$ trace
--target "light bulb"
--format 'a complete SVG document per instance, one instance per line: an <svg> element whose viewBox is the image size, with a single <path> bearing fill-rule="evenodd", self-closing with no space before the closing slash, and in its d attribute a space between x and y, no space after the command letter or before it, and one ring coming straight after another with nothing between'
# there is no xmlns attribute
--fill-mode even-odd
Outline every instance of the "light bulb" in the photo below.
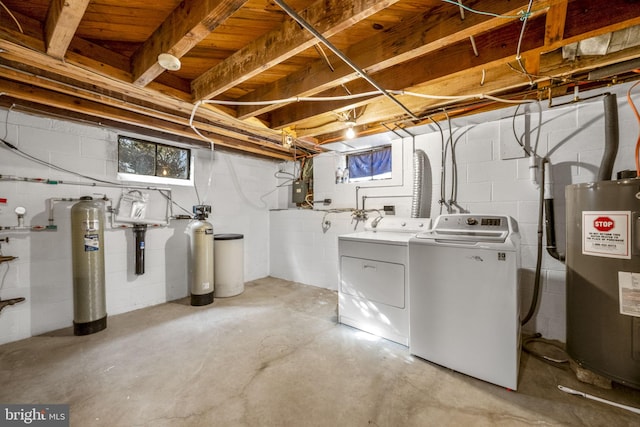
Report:
<svg viewBox="0 0 640 427"><path fill-rule="evenodd" d="M355 136L355 132L353 128L351 127L349 127L346 131L345 135L347 139L353 139Z"/></svg>
<svg viewBox="0 0 640 427"><path fill-rule="evenodd" d="M354 130L353 127L355 124L355 122L353 122L350 121L345 123L349 126L348 127L345 133L345 137L348 139L353 139L356 135Z"/></svg>

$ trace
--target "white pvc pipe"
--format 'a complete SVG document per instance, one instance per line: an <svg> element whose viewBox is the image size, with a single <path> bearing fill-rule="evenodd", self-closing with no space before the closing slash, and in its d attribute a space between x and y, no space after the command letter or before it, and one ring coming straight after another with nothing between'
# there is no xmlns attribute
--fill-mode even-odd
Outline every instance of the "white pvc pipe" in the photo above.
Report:
<svg viewBox="0 0 640 427"><path fill-rule="evenodd" d="M630 411L637 414L640 414L640 409L626 405L625 405L607 400L582 392L560 385L557 387L562 391L566 393L580 396L603 403L623 409Z"/></svg>

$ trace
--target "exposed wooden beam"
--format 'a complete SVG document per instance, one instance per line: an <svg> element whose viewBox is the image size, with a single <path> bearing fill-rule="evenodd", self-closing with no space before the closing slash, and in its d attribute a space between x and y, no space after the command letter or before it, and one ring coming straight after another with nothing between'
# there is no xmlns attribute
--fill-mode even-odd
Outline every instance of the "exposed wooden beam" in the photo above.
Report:
<svg viewBox="0 0 640 427"><path fill-rule="evenodd" d="M504 64L496 63L495 65L475 67L448 76L434 81L413 91L428 94L452 94L452 88L456 88L455 95L466 95L478 93L477 82L482 77L483 69L486 82L483 93L490 94L495 94L515 92L523 92L530 87L529 81L525 75L514 73L512 69ZM540 74L557 76L572 75L577 72L586 72L591 69L617 63L631 59L640 58L640 47L635 47L602 56L592 56L574 61L564 60L560 51L556 51L534 58L540 63L539 70ZM371 104L364 114L363 122L374 123L382 121L395 111L395 106L384 99L377 103ZM448 101L436 100L428 100L421 105L424 111L446 105ZM525 57L525 65L527 69L534 69L537 65L527 63ZM410 106L414 106L413 101L407 98L405 102ZM343 127L333 126L334 131L343 131ZM537 95L542 99L546 93L541 91ZM547 78L541 77L538 82L544 83Z"/></svg>
<svg viewBox="0 0 640 427"><path fill-rule="evenodd" d="M33 75L28 72L13 68L6 68L0 64L2 77L48 90L52 93L68 95L107 106L120 109L124 111L138 114L182 126L188 125L188 115L178 115L151 108L147 105L141 105L128 100L118 99L112 96L106 96L87 89L83 89ZM194 124L199 130L209 132L216 138L246 142L280 152L289 153L289 149L269 141L262 141L250 135L240 134L236 131L219 126L215 126L195 120ZM197 137L194 131L192 137Z"/></svg>
<svg viewBox="0 0 640 427"><path fill-rule="evenodd" d="M549 45L545 45L546 23L540 25L541 17L528 21L526 35L523 40L521 55L538 55L542 53L582 39L640 24L640 15L623 0L610 0L607 9L597 5L598 0L581 0L569 3L564 38ZM517 42L517 36L504 34L501 28L476 37L476 43L484 37L488 41L492 40L495 45L490 51L483 47L479 48L480 56L476 58L465 58L471 54L470 48L465 52L461 46L451 46L437 52L437 55L429 55L407 62L400 67L392 67L374 75L375 80L388 89L402 89L413 86L427 84L432 80L439 78L457 70L462 70L461 65L470 67L482 61L496 61L496 54L502 53L502 64L510 62L514 59L513 43ZM282 128L291 126L331 110L336 110L350 108L354 105L365 105L356 103L342 102L340 103L322 103L289 105L271 112L271 128ZM356 80L347 86L352 93L370 91L369 87ZM343 90L335 89L321 94L324 96L335 96L344 94ZM452 56L447 53L456 49L458 53ZM368 101L373 103L380 102L377 98ZM609 8L616 13L609 13ZM533 73L534 69L526 71ZM316 130L313 135L318 135Z"/></svg>
<svg viewBox="0 0 640 427"><path fill-rule="evenodd" d="M168 53L180 58L205 38L217 27L245 4L249 0L184 0L132 56L131 63L134 84L144 86L165 71L157 62L157 58L160 53Z"/></svg>
<svg viewBox="0 0 640 427"><path fill-rule="evenodd" d="M11 97L79 113L98 118L104 118L144 128L174 133L186 137L193 138L194 132L188 125L187 119L181 125L138 113L126 111L120 108L59 93L52 92L47 90L0 78L0 91ZM290 161L294 155L265 149L255 144L229 138L218 138L216 134L211 134L212 139L218 144L240 150ZM203 129L204 133L208 131Z"/></svg>
<svg viewBox="0 0 640 427"><path fill-rule="evenodd" d="M412 92L434 95L443 95L448 96L452 95L465 96L481 93L490 94L498 94L505 91L525 88L529 86L529 81L525 76L514 72L506 65L502 63L495 63L469 68L463 71L452 73L446 77L437 79L422 87L412 89ZM416 123L407 121L405 117L396 116L396 122L393 121L393 114L397 112L397 107L393 107L392 103L381 97L378 102L369 105L363 114L362 119L363 124L361 128L367 131L376 132L382 130L380 123L391 123L411 126ZM426 111L448 106L449 111L457 108L452 101L431 99L422 99L404 96L398 98L406 105L416 111ZM320 143L329 142L340 134L344 132L344 125L340 123L332 123L322 129L322 137ZM484 76L486 84L479 91L479 83Z"/></svg>
<svg viewBox="0 0 640 427"><path fill-rule="evenodd" d="M453 73L462 72L470 68L497 63L505 64L514 61L517 48L517 38L521 28L521 22L515 21L507 25L474 37L480 55L476 57L467 39L432 53L383 70L373 76L377 82L389 90L400 90L417 87L441 78L445 78ZM272 127L277 128L292 126L310 118L331 111L341 111L371 103L379 102L380 96L360 102L341 101L288 105L271 113ZM523 40L522 52L542 47L544 35L544 16L530 20L527 25L528 37ZM363 80L355 80L347 86L352 93L361 93L370 91L370 87ZM345 92L340 88L335 88L320 95L325 96L337 96ZM481 85L481 78L475 82L479 94L484 89ZM302 135L316 134L317 130L298 132ZM413 98L411 104L420 111L419 103ZM456 93L456 88L451 86L452 95ZM427 103L426 99L420 102Z"/></svg>
<svg viewBox="0 0 640 427"><path fill-rule="evenodd" d="M131 75L128 71L130 62L128 58L118 53L76 36L72 41L65 55L64 61L88 70L93 70L97 73L107 78L125 82L131 81ZM9 22L5 14L0 14L0 38L28 47L37 52L45 52L45 43L43 39L43 29L39 22L17 12L13 12L25 32L22 33L5 24ZM191 102L190 87L185 92L170 86L154 82L153 89L157 91L177 98L187 102ZM230 114L231 110L220 106L219 110ZM185 86L182 81L177 86ZM71 77L76 77L72 74L67 75Z"/></svg>
<svg viewBox="0 0 640 427"><path fill-rule="evenodd" d="M90 0L51 0L45 23L45 32L46 48L47 54L59 59L64 58L66 52L74 36Z"/></svg>
<svg viewBox="0 0 640 427"><path fill-rule="evenodd" d="M468 14L462 21L457 7L441 8L437 13L420 14L400 23L396 26L353 45L345 51L346 55L368 73L373 73L458 42L487 31L506 25L510 20L477 14ZM313 62L303 69L275 82L256 89L238 100L244 102L263 101L273 99L284 99L297 96L304 97L313 95L335 86L346 83L358 77L354 70L338 58L331 54L329 62L334 66L330 69L322 58ZM483 11L506 16L515 16L528 5L526 0L508 3L501 0L483 2ZM238 119L265 113L281 107L277 105L238 107ZM545 6L538 4L537 8Z"/></svg>
<svg viewBox="0 0 640 427"><path fill-rule="evenodd" d="M158 105L175 110L176 114L189 116L193 108L193 104L159 92L145 88L136 87L117 78L104 75L82 66L75 65L69 61L60 61L34 50L0 38L0 56L10 61L21 62L27 65L81 81L95 86L107 92L124 93L128 99L136 99L142 102L153 102ZM258 140L271 141L280 141L280 133L266 128L261 129L212 110L213 109L200 109L198 116L231 129L235 129L238 133L251 135Z"/></svg>
<svg viewBox="0 0 640 427"><path fill-rule="evenodd" d="M565 22L566 18L568 4L568 0L558 0L553 2L550 6L546 16L545 46L553 46L562 41L564 37Z"/></svg>
<svg viewBox="0 0 640 427"><path fill-rule="evenodd" d="M195 100L210 99L270 68L314 45L319 42L309 32L303 29L292 19L286 18L282 25L254 41L232 55L223 62L208 70L192 82L192 92ZM379 11L385 9L399 0L318 0L299 14L326 38L330 37Z"/></svg>

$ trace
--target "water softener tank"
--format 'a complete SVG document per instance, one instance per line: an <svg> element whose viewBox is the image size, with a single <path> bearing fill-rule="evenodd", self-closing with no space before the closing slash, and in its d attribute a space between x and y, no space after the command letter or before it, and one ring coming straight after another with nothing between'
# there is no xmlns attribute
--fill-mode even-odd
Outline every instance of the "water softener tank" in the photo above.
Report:
<svg viewBox="0 0 640 427"><path fill-rule="evenodd" d="M74 335L87 335L106 329L107 323L105 288L104 248L104 203L100 200L95 200L87 196L81 198L71 209L72 244L73 284L74 318Z"/></svg>
<svg viewBox="0 0 640 427"><path fill-rule="evenodd" d="M211 212L210 206L198 205L193 208L195 215L195 220L190 223L187 229L187 233L189 242L189 280L191 299L191 305L196 306L211 304L214 299L214 239L213 228L211 224L205 221L207 214Z"/></svg>
<svg viewBox="0 0 640 427"><path fill-rule="evenodd" d="M567 217L567 352L581 367L614 381L640 389L640 179L622 180L570 185L566 187Z"/></svg>

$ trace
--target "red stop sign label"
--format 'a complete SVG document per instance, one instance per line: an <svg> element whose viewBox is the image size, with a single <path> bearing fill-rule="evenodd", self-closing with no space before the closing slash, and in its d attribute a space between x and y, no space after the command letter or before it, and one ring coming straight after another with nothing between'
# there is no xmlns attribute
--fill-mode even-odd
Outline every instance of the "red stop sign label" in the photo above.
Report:
<svg viewBox="0 0 640 427"><path fill-rule="evenodd" d="M601 232L607 232L614 228L614 222L611 218L604 216L599 216L601 217L597 217L594 221L594 228Z"/></svg>

